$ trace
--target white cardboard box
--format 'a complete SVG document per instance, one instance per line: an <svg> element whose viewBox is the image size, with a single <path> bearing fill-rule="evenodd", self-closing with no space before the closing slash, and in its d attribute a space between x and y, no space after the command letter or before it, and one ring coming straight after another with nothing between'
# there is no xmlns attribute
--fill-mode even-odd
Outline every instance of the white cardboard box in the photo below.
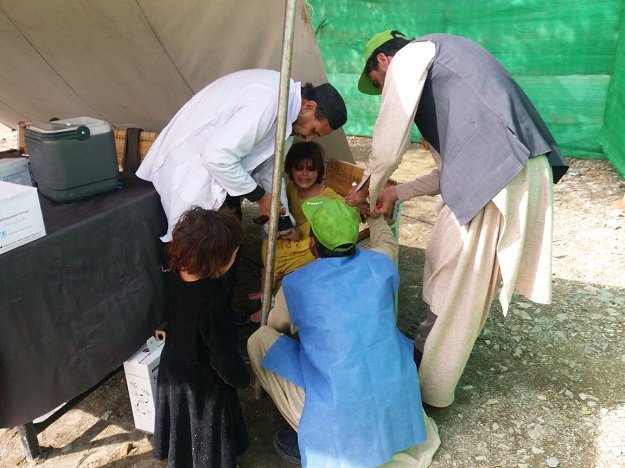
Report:
<svg viewBox="0 0 625 468"><path fill-rule="evenodd" d="M8 182L18 184L29 186L32 186L32 183L27 158L23 157L17 158L4 158L0 159L0 181Z"/></svg>
<svg viewBox="0 0 625 468"><path fill-rule="evenodd" d="M149 347L147 343L124 363L124 369L136 428L150 433L154 433L155 413L155 399L159 364L164 342L157 342L155 346Z"/></svg>
<svg viewBox="0 0 625 468"><path fill-rule="evenodd" d="M7 182L0 181L0 255L20 246L44 236L46 233L36 188Z"/></svg>

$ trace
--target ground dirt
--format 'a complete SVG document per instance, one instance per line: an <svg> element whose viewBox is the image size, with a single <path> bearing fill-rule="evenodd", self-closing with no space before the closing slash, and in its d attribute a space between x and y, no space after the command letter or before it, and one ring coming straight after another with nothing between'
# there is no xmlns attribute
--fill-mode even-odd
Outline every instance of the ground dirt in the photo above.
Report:
<svg viewBox="0 0 625 468"><path fill-rule="evenodd" d="M570 159L571 169L554 190L555 206L553 268L553 300L551 305L536 305L517 296L506 319L496 303L488 321L475 347L459 385L453 406L432 415L440 429L441 445L431 467L625 467L625 211L625 184L609 161ZM16 428L0 428L0 467L161 467L166 465L151 458L151 435L135 430L123 370L119 370L79 403L67 411L38 435L43 454L34 461L26 460ZM420 288L424 252L435 218L433 197L404 202L400 230L400 274L399 327L411 335L424 314ZM239 463L240 468L290 467L274 453L271 435L285 424L267 396L257 400L251 387L240 393L252 444ZM247 293L259 288L259 234L251 219L258 214L254 205L243 206L247 235L239 272L238 308L253 312L260 304L247 301ZM412 145L393 178L401 182L431 169L431 159L419 144ZM349 137L349 142L357 162L363 166L368 156L370 139ZM239 329L242 340L255 330L252 323Z"/></svg>

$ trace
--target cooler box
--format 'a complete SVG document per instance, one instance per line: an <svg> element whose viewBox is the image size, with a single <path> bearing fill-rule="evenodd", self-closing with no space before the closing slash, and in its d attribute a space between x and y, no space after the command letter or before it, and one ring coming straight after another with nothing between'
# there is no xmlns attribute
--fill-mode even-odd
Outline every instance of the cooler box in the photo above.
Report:
<svg viewBox="0 0 625 468"><path fill-rule="evenodd" d="M113 190L117 187L118 168L113 130L108 122L87 117L78 117L48 122L35 122L25 127L24 134L33 176L40 192L47 197L58 202L71 202L93 195Z"/></svg>

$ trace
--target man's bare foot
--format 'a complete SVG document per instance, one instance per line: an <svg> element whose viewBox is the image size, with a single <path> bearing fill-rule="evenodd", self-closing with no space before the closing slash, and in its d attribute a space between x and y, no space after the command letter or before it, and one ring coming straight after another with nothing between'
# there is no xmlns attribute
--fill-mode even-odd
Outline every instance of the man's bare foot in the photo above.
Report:
<svg viewBox="0 0 625 468"><path fill-rule="evenodd" d="M262 318L262 310L259 310L255 312L250 316L250 321L254 323L260 323Z"/></svg>
<svg viewBox="0 0 625 468"><path fill-rule="evenodd" d="M257 291L249 294L248 297L249 300L261 300L262 296L262 291Z"/></svg>

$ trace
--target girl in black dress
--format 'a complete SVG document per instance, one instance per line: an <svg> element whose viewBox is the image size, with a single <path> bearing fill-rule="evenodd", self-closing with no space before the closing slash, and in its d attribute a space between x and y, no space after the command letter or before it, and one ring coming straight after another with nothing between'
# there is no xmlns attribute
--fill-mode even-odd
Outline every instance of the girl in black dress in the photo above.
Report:
<svg viewBox="0 0 625 468"><path fill-rule="evenodd" d="M226 294L220 279L232 266L243 236L241 224L235 216L227 212L206 210L196 207L182 214L173 232L173 238L166 248L169 259L169 289L171 300L166 339L160 361L156 401L156 415L154 439L154 456L162 461L167 458L169 467L236 467L236 457L245 451L249 443L236 388L245 388L250 380L247 368L237 351L235 333L229 313Z"/></svg>

